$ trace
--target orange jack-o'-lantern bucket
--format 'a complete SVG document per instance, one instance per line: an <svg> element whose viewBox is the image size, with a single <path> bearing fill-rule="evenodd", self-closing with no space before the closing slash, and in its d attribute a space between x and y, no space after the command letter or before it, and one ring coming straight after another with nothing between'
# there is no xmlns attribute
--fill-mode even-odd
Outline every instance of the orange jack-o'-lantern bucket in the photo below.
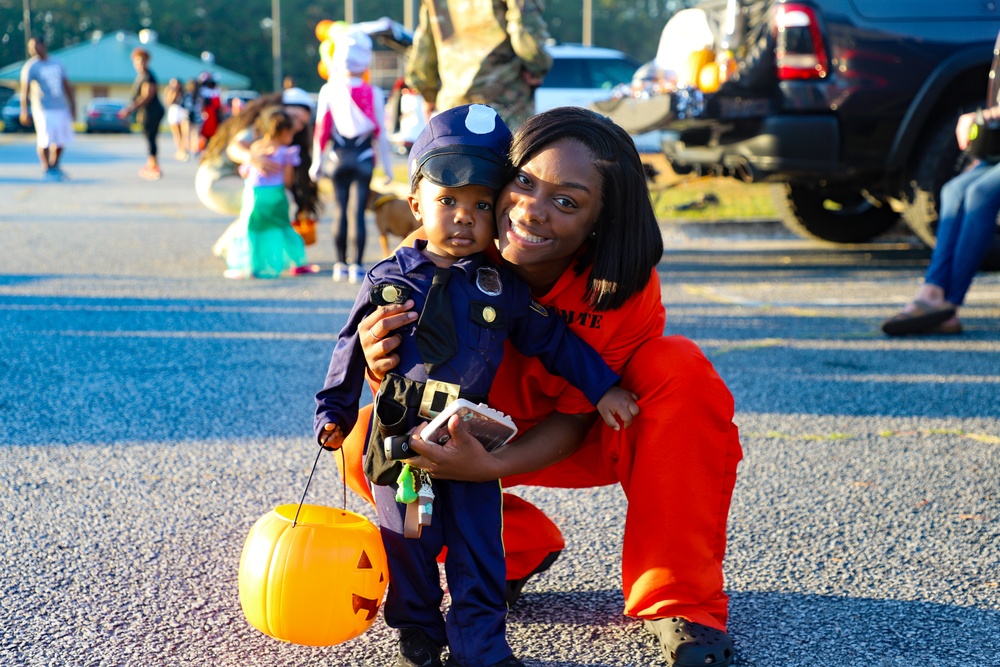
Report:
<svg viewBox="0 0 1000 667"><path fill-rule="evenodd" d="M378 528L363 516L343 509L299 503L278 506L260 518L251 529L246 539L240 560L238 581L240 604L249 623L265 634L283 641L310 646L331 646L359 636L373 624L388 583L387 558Z"/></svg>

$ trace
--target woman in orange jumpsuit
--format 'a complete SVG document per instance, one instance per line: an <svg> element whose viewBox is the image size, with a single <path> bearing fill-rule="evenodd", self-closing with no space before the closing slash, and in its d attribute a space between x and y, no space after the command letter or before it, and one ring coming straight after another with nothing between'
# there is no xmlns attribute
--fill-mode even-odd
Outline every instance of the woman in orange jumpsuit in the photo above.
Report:
<svg viewBox="0 0 1000 667"><path fill-rule="evenodd" d="M662 254L662 239L650 203L640 159L629 136L603 116L582 109L559 108L532 117L517 131L511 153L515 176L498 196L496 208L500 257L526 282L539 302L561 313L575 333L594 347L623 379L621 385L639 395L640 413L630 428L615 431L594 418L594 408L566 380L549 375L537 360L507 349L489 397L489 405L513 417L521 436L508 445L489 454L453 422L453 439L443 446L410 441L422 455L410 462L436 477L472 481L502 479L505 488L518 484L558 487L585 487L620 483L628 500L621 571L626 615L645 620L647 629L658 637L669 666L731 665L736 653L726 631L728 600L722 586L727 517L741 453L731 394L696 344L680 336L663 336L665 317L656 265ZM528 577L548 568L565 545L557 527L538 508L509 493L504 496L504 537L509 597L514 600ZM408 305L382 307L359 327L373 384L399 361L391 352L400 342L391 330L417 318ZM360 464L366 429L366 410L344 444L349 484L362 495L371 499Z"/></svg>

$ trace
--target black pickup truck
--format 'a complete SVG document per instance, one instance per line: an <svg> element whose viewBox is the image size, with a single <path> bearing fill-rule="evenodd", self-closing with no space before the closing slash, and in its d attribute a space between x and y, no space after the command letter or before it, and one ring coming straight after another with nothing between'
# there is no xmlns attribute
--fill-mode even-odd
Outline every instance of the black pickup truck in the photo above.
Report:
<svg viewBox="0 0 1000 667"><path fill-rule="evenodd" d="M724 46L730 47L735 62L728 80L713 92L682 88L657 101L661 117L641 128L632 109L630 131L664 129L663 151L676 171L730 175L749 181L773 182L784 224L800 234L838 243L864 242L887 230L901 217L925 243L933 246L937 219L937 199L941 185L968 165L953 135L958 114L985 105L1000 22L1000 0L708 0L701 5ZM1000 268L1000 235L983 268ZM614 103L603 110L616 118Z"/></svg>

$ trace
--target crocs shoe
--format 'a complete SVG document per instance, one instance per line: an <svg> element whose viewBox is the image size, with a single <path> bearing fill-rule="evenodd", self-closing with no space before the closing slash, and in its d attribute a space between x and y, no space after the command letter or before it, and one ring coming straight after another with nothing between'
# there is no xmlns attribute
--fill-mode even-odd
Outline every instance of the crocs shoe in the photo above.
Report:
<svg viewBox="0 0 1000 667"><path fill-rule="evenodd" d="M440 655L442 648L433 642L422 629L412 627L400 629L399 650L396 663L396 667L443 667Z"/></svg>
<svg viewBox="0 0 1000 667"><path fill-rule="evenodd" d="M644 620L644 627L658 638L665 658L669 667L728 667L735 664L735 650L729 635L724 631L713 628L678 617Z"/></svg>

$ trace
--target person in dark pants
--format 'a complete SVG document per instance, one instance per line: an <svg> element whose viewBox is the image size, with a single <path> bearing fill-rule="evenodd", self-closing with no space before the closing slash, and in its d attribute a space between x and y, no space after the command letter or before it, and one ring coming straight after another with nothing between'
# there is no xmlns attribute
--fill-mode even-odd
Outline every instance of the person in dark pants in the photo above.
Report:
<svg viewBox="0 0 1000 667"><path fill-rule="evenodd" d="M157 180L162 178L157 158L157 148L156 137L165 113L164 107L159 99L156 78L148 67L150 56L149 52L141 48L135 48L131 56L133 65L137 72L137 76L133 84L131 95L132 102L120 112L120 116L124 117L141 110L143 131L148 143L148 156L146 165L138 172L140 176L148 180Z"/></svg>
<svg viewBox="0 0 1000 667"><path fill-rule="evenodd" d="M333 270L333 279L338 282L346 279L351 283L360 283L364 278L364 251L366 242L365 213L377 153L386 176L386 185L392 181L389 145L384 122L385 98L380 88L364 81L364 74L369 68L372 55L372 41L365 33L345 31L335 38L335 48L326 61L329 79L319 92L314 137L313 162L309 172L314 181L320 179L324 157L332 163L332 171L325 175L331 178L338 207L334 223L334 245L336 260ZM353 226L354 247L348 249L348 237ZM353 186L353 203L350 195Z"/></svg>

